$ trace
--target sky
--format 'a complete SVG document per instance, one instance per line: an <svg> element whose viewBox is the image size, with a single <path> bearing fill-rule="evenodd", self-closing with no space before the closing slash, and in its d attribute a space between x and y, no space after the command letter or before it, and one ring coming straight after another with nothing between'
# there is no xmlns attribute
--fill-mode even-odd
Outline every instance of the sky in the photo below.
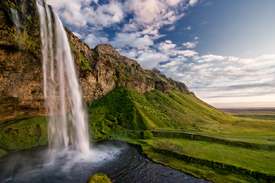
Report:
<svg viewBox="0 0 275 183"><path fill-rule="evenodd" d="M157 69L167 76L186 84L190 91L194 92L196 96L218 108L237 107L275 107L275 0L269 0L262 1L256 0L128 0L46 0L51 5L60 17L63 23L67 27L77 36L93 48L100 43L109 43L121 54L137 61L145 69Z"/></svg>

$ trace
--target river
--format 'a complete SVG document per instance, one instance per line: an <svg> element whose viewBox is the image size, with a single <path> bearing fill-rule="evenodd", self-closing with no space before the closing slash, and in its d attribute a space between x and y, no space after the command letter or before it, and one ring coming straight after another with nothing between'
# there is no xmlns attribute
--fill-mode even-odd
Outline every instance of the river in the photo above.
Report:
<svg viewBox="0 0 275 183"><path fill-rule="evenodd" d="M84 183L95 173L106 173L114 183L136 183L140 182L145 183L155 183L159 182L172 183L184 182L197 183L204 183L209 182L202 179L198 179L184 173L154 162L147 158L142 154L140 149L124 142L116 141L105 141L107 142L96 143L91 145L93 150L89 154L84 157L72 152L53 159L52 160L47 146L42 146L16 152L11 152L10 155L5 157L0 160L0 182L4 183L31 182L35 182L62 183L66 182L75 183Z"/></svg>

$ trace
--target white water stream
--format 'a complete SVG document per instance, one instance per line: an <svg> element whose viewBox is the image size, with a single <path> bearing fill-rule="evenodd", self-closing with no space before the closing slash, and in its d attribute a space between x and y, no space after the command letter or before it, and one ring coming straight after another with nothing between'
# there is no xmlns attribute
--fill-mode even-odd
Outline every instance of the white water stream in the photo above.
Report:
<svg viewBox="0 0 275 183"><path fill-rule="evenodd" d="M48 125L49 146L51 150L58 150L67 151L73 149L85 154L89 152L89 139L88 128L85 111L84 111L82 103L82 96L75 70L73 57L71 51L67 36L62 23L57 14L53 11L53 19L47 4L42 0L36 0L37 7L40 17L40 28L42 45L43 63L44 89L44 93L45 103L47 110L50 115L50 119ZM52 22L55 22L54 29L55 27L55 34L53 34L53 30ZM55 38L55 48L53 48L53 38ZM55 57L54 55L54 51L55 49Z"/></svg>

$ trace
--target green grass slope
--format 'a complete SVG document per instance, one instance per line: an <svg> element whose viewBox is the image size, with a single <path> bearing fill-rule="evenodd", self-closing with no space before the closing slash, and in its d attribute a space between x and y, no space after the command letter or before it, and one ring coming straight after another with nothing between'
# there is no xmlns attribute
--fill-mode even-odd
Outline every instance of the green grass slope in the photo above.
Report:
<svg viewBox="0 0 275 183"><path fill-rule="evenodd" d="M150 91L142 95L126 87L118 87L99 100L93 101L92 106L88 108L89 115L90 127L94 135L101 135L108 134L113 128L117 128L117 125L129 130L141 130L164 129L201 132L207 130L217 131L221 123L222 124L231 124L236 122L236 118L220 111L198 99L193 93L185 93L178 91L171 91L167 94L157 90Z"/></svg>
<svg viewBox="0 0 275 183"><path fill-rule="evenodd" d="M47 143L47 129L46 118L44 117L35 117L33 118L25 119L17 121L14 123L9 124L5 127L4 125L0 126L0 148L3 149L7 150L18 149L25 149L33 147L40 145L43 145Z"/></svg>

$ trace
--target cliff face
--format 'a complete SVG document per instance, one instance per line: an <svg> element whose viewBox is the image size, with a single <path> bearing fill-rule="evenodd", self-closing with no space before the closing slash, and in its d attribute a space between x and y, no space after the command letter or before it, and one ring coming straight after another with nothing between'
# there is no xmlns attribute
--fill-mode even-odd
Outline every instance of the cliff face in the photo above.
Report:
<svg viewBox="0 0 275 183"><path fill-rule="evenodd" d="M41 46L39 26L39 18L34 8L35 4L35 0L24 0L20 1L1 1L0 4L0 112L0 120L7 117L11 117L20 114L26 114L35 115L44 114L44 108L42 82L43 78L42 74L41 51Z"/></svg>
<svg viewBox="0 0 275 183"><path fill-rule="evenodd" d="M35 0L5 0L0 2L0 97L0 120L16 116L20 114L29 115L46 115L44 104L42 63L39 16L36 10ZM75 36L69 29L65 28L70 42L72 52L74 56L76 69L78 74L82 89L83 97L86 101L89 101L100 98L110 92L117 86L126 86L131 88L141 94L156 89L166 93L172 90L179 90L184 92L188 92L188 88L184 84L165 77L157 70L145 70L135 61L120 55L111 45L105 44L101 44L92 49L85 43Z"/></svg>

